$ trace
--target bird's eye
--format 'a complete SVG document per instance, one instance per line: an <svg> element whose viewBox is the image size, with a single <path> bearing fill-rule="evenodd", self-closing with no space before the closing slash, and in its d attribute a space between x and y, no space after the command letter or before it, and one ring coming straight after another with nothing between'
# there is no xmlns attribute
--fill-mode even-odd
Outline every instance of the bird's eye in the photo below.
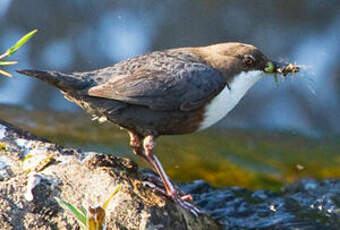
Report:
<svg viewBox="0 0 340 230"><path fill-rule="evenodd" d="M245 57L244 55L243 62L248 66L253 66L255 63L255 58L251 55L246 55Z"/></svg>

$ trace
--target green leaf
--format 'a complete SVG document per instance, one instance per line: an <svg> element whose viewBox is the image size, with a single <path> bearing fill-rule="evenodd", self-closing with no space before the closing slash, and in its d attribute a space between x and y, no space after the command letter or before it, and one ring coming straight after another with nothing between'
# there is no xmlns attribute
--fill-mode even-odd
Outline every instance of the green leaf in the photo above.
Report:
<svg viewBox="0 0 340 230"><path fill-rule="evenodd" d="M5 71L1 70L0 69L0 74L1 74L8 77L12 77L13 76L9 73Z"/></svg>
<svg viewBox="0 0 340 230"><path fill-rule="evenodd" d="M0 65L14 65L18 63L17 61L0 61Z"/></svg>
<svg viewBox="0 0 340 230"><path fill-rule="evenodd" d="M87 215L87 211L85 207L82 205L81 204L81 209L82 213L86 216Z"/></svg>
<svg viewBox="0 0 340 230"><path fill-rule="evenodd" d="M71 204L60 199L56 197L55 198L58 203L64 210L68 209L69 210L74 214L78 221L78 222L84 226L86 226L86 216L82 213L83 212Z"/></svg>
<svg viewBox="0 0 340 230"><path fill-rule="evenodd" d="M7 55L7 56L11 56L13 54L23 45L39 30L36 29L32 31L23 36L15 45L6 51Z"/></svg>

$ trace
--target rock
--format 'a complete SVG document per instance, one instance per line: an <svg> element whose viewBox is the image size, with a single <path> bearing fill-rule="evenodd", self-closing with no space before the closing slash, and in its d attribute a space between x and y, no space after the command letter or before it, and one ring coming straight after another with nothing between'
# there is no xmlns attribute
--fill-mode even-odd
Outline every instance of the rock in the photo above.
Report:
<svg viewBox="0 0 340 230"><path fill-rule="evenodd" d="M108 205L106 216L106 222L109 229L245 229L282 229L335 230L340 229L340 179L321 180L307 179L284 187L280 193L262 190L252 191L240 187L222 188L214 188L202 180L180 185L182 190L193 195L195 204L206 213L196 217L181 208L161 194L146 185L145 181L150 175L150 171L139 169L135 163L129 159L61 147L16 128L7 123L0 121L0 229L77 229L78 224L73 216L58 205L54 197L58 197L79 207L83 204L86 208L89 203L100 206L111 194L117 185L124 185L121 190Z"/></svg>
<svg viewBox="0 0 340 230"><path fill-rule="evenodd" d="M144 184L145 175L140 171L135 163L129 159L95 153L84 152L74 149L64 148L16 128L6 122L0 121L0 142L2 146L0 150L0 229L78 229L76 220L69 211L65 211L59 206L54 197L57 197L78 207L87 207L90 203L94 206L103 204L112 193L117 185L123 185L122 189L114 197L106 209L106 221L108 229L220 229L219 225L207 215L201 215L197 217L183 209L167 198Z"/></svg>

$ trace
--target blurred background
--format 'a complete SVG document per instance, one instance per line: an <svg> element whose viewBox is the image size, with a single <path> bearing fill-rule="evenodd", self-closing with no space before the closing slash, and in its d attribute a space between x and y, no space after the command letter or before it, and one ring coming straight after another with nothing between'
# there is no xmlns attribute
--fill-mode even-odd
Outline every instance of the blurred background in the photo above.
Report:
<svg viewBox="0 0 340 230"><path fill-rule="evenodd" d="M252 1L240 0L179 0L175 1L167 0L162 1L152 0L86 0L59 1L45 0L0 0L0 51L4 51L24 34L36 28L40 30L32 40L17 52L11 59L18 60L19 64L5 70L10 71L25 68L50 69L66 72L91 70L111 65L124 59L151 51L186 46L198 46L227 41L239 41L253 44L262 50L267 56L277 60L285 60L305 66L303 73L280 80L276 85L272 77L267 77L258 83L229 115L214 128L222 130L242 129L245 133L250 130L285 131L290 135L296 133L313 138L340 134L340 7L339 0L303 0ZM37 80L15 74L14 79L0 77L0 104L21 106L31 111L46 110L75 113L80 111L77 106L65 100L57 90Z"/></svg>
<svg viewBox="0 0 340 230"><path fill-rule="evenodd" d="M240 104L220 125L244 127L256 127L295 130L311 135L327 132L340 132L340 7L338 0L330 1L314 0L297 1L293 0L269 1L184 0L174 1L139 0L123 1L114 0L88 1L74 0L70 1L22 0L0 0L0 50L4 51L23 34L35 28L40 31L24 49L17 53L15 58L21 63L14 68L31 68L52 69L60 71L85 71L108 66L127 58L142 54L146 52L184 46L197 46L226 41L239 41L253 44L261 49L268 56L274 59L283 59L306 66L306 73L288 79L276 86L272 78L268 77L257 84ZM0 78L0 103L18 104L35 107L45 107L60 110L78 110L76 106L66 101L60 93L35 80L17 75L14 79Z"/></svg>

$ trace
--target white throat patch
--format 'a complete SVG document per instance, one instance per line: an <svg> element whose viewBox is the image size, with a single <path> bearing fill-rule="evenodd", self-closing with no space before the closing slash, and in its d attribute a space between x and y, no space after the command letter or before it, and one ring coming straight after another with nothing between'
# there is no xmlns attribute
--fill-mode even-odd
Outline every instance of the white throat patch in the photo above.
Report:
<svg viewBox="0 0 340 230"><path fill-rule="evenodd" d="M202 130L209 127L217 122L227 115L228 112L232 110L246 93L258 80L262 78L264 74L263 71L257 70L246 72L242 72L238 75L234 77L233 81L229 85L230 89L226 86L211 102L211 103L207 105L204 116L204 118L198 130Z"/></svg>

